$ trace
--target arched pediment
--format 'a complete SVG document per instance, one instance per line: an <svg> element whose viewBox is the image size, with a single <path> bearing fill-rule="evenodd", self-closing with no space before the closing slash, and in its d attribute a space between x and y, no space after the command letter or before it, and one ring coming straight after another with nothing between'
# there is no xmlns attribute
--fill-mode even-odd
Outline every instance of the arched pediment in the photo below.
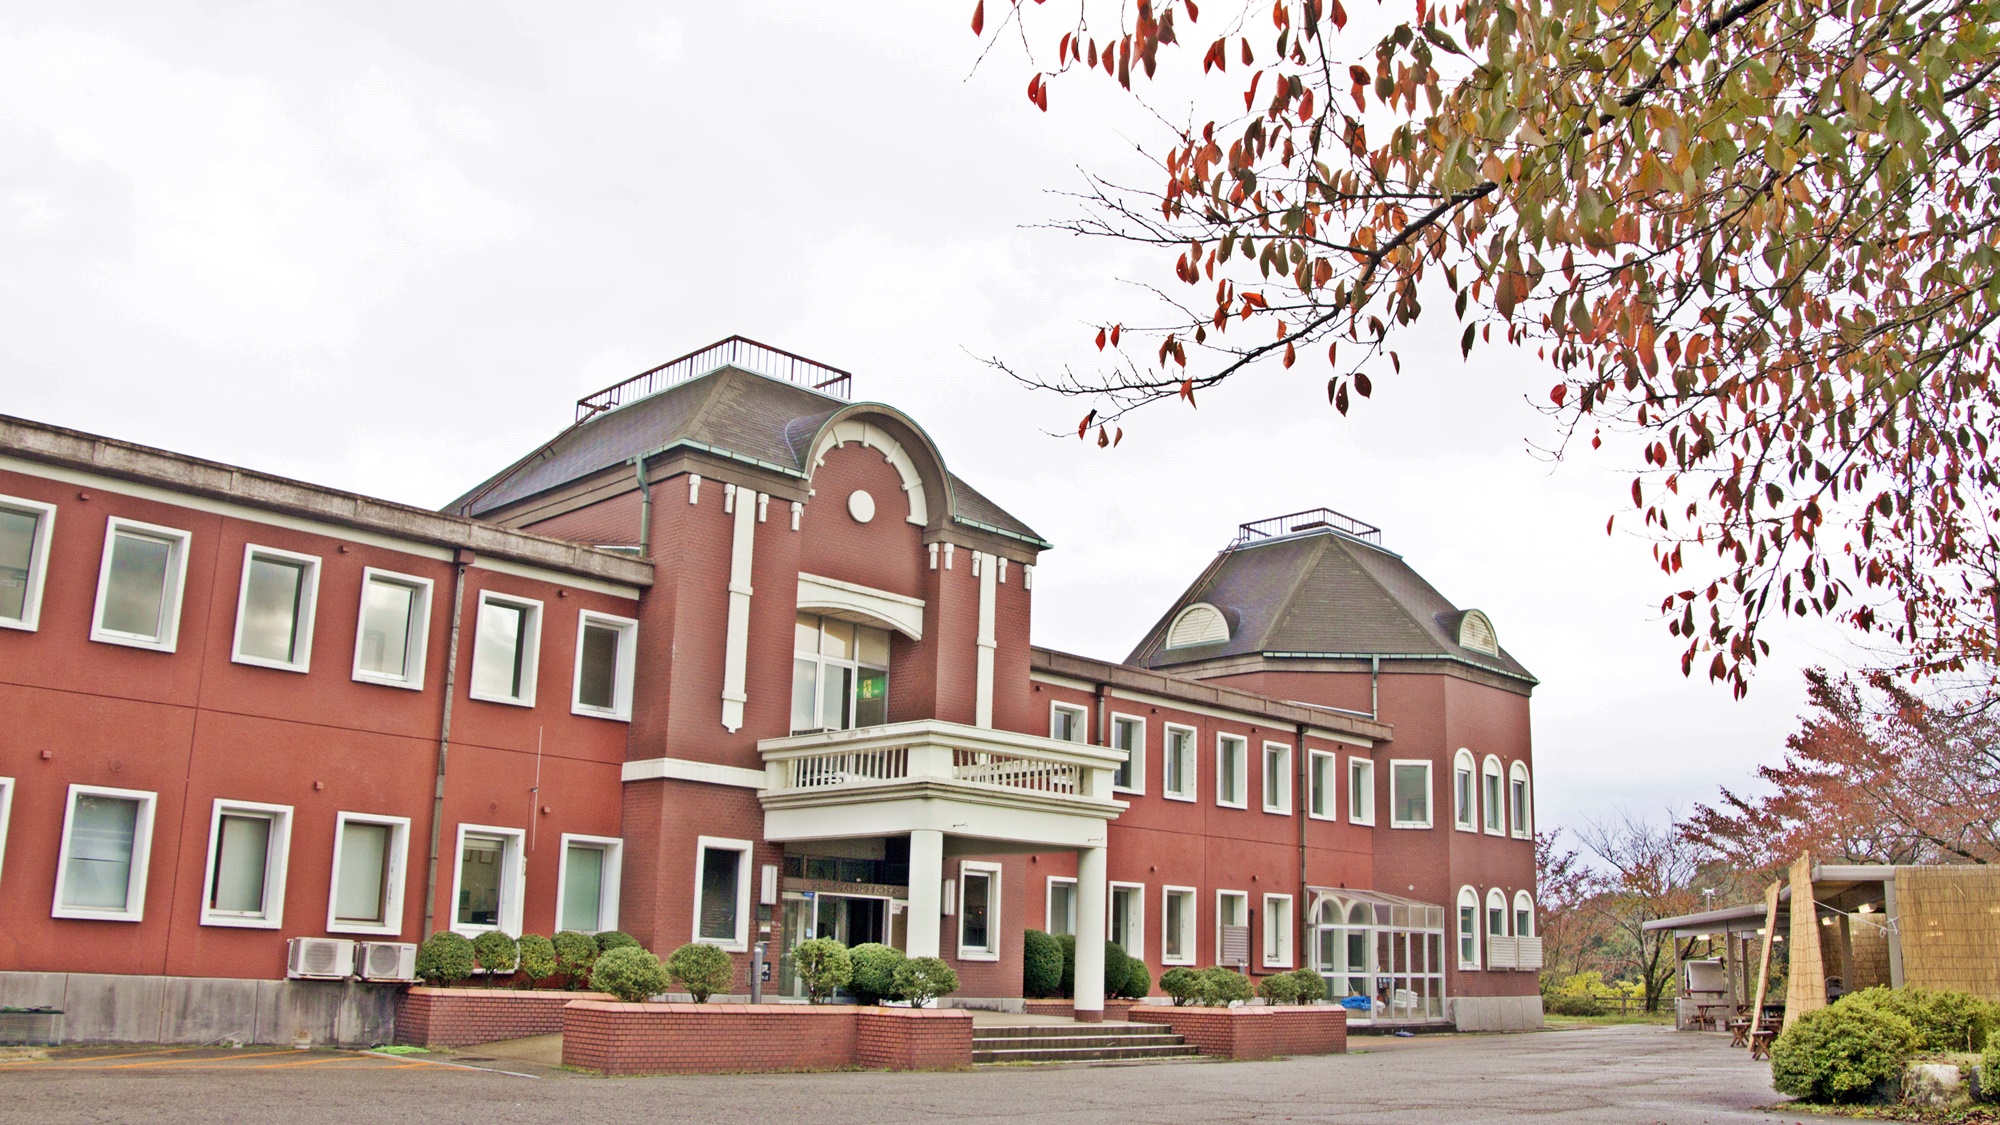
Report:
<svg viewBox="0 0 2000 1125"><path fill-rule="evenodd" d="M942 460L926 435L900 412L874 404L858 404L830 415L814 437L806 466L809 477L819 469L831 451L853 443L876 451L897 474L907 501L907 522L928 528L949 515L951 500Z"/></svg>

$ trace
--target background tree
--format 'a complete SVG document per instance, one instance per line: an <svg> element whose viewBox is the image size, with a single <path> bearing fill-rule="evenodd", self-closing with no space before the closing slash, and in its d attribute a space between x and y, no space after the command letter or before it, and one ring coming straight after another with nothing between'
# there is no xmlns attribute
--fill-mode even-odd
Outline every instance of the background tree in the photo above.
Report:
<svg viewBox="0 0 2000 1125"><path fill-rule="evenodd" d="M1584 903L1611 932L1604 949L1607 962L1640 985L1646 1012L1658 1011L1661 1000L1672 993L1676 968L1672 933L1668 931L1646 931L1644 923L1703 910L1710 900L1703 891L1715 891L1714 902L1725 903L1741 898L1743 891L1734 872L1695 843L1670 811L1661 826L1626 814L1589 824L1577 835L1600 868L1598 888Z"/></svg>
<svg viewBox="0 0 2000 1125"><path fill-rule="evenodd" d="M1604 970L1603 953L1611 935L1605 913L1596 908L1600 879L1582 860L1577 850L1561 847L1562 829L1536 834L1538 930L1543 943L1542 992L1549 993L1575 974Z"/></svg>
<svg viewBox="0 0 2000 1125"><path fill-rule="evenodd" d="M1138 187L1093 177L1067 230L1158 247L1160 320L1097 328L1093 369L1021 374L1027 382L1091 400L1077 433L1113 445L1112 423L1140 404L1196 394L1261 362L1328 361L1328 398L1341 413L1401 368L1398 331L1416 322L1433 331L1448 303L1462 351L1500 342L1531 350L1557 373L1544 395L1564 439L1598 446L1606 429L1634 435L1629 523L1653 539L1668 627L1685 645L1681 663L1745 691L1770 615L1832 615L1902 645L1915 672L1991 665L2000 639L2000 485L1994 461L2000 216L1992 173L2000 167L2000 0L1417 0L1381 38L1348 36L1342 0L1254 0L1208 19L1193 0L997 0L992 41L1018 38L1031 59L1030 102L1048 112L1057 81L1094 75L1133 90L1184 45L1198 103L1150 149L1158 178ZM988 35L985 0L978 0L971 30Z"/></svg>

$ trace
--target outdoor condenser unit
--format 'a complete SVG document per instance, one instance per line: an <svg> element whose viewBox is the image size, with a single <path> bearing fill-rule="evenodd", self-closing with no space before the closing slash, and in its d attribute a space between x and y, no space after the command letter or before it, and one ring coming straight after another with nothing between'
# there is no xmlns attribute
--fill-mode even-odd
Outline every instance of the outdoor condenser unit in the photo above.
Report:
<svg viewBox="0 0 2000 1125"><path fill-rule="evenodd" d="M407 982L415 979L415 961L417 948L414 944L379 942L362 942L357 944L354 963L355 975L369 981Z"/></svg>
<svg viewBox="0 0 2000 1125"><path fill-rule="evenodd" d="M294 979L343 980L352 975L354 966L354 945L353 940L313 937L297 937L288 941L287 976Z"/></svg>

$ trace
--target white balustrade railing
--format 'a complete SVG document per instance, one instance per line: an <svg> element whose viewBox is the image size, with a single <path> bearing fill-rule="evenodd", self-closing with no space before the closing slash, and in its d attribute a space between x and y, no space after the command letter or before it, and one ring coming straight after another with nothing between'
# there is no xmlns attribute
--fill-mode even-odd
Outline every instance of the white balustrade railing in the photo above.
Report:
<svg viewBox="0 0 2000 1125"><path fill-rule="evenodd" d="M900 781L908 778L908 747L893 746L853 750L839 750L793 758L786 763L788 788L813 789L833 786Z"/></svg>
<svg viewBox="0 0 2000 1125"><path fill-rule="evenodd" d="M763 740L759 745L769 773L768 797L910 783L941 783L1099 804L1111 801L1110 778L1118 757L1104 748L930 720L879 727L825 732Z"/></svg>
<svg viewBox="0 0 2000 1125"><path fill-rule="evenodd" d="M1067 795L1075 795L1082 791L1080 767L1074 763L1029 756L963 748L953 748L952 780L983 786Z"/></svg>

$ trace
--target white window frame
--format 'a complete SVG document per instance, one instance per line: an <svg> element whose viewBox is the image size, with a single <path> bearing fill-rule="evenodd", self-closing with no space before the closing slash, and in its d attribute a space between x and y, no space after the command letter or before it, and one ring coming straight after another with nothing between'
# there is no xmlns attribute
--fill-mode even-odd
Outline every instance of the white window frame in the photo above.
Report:
<svg viewBox="0 0 2000 1125"><path fill-rule="evenodd" d="M1453 775L1454 829L1474 833L1479 832L1479 816L1480 786L1477 763L1469 749L1460 748L1454 758Z"/></svg>
<svg viewBox="0 0 2000 1125"><path fill-rule="evenodd" d="M1349 791L1347 806L1347 816L1350 824L1372 827L1376 822L1374 775L1374 763L1372 759L1349 755L1347 762L1347 778ZM1357 812L1357 804L1362 811Z"/></svg>
<svg viewBox="0 0 2000 1125"><path fill-rule="evenodd" d="M143 920L149 870L151 843L158 802L158 793L72 783L68 788L57 865L51 918L139 923ZM72 824L78 797L98 796L137 801L140 806L136 817L125 908L121 910L68 906L64 903L72 839Z"/></svg>
<svg viewBox="0 0 2000 1125"><path fill-rule="evenodd" d="M591 610L580 610L578 617L576 647L572 683L572 714L625 722L631 722L634 691L638 620ZM619 632L613 706L609 710L585 705L580 698L583 667L585 629L592 624L615 627Z"/></svg>
<svg viewBox="0 0 2000 1125"><path fill-rule="evenodd" d="M1247 809L1247 761L1249 742L1246 736L1217 732L1215 753L1217 786L1215 803L1217 807ZM1222 748L1226 742L1234 742L1238 748L1234 772L1234 786L1237 796L1234 801L1224 800L1224 769L1227 764Z"/></svg>
<svg viewBox="0 0 2000 1125"><path fill-rule="evenodd" d="M489 590L481 590L474 611L474 638L473 665L468 683L469 699L530 708L534 707L538 680L540 639L543 625L544 605L542 601ZM523 669L521 694L517 697L484 692L477 688L479 652L478 633L483 620L483 609L489 603L528 609L532 619L523 639L526 650L520 657Z"/></svg>
<svg viewBox="0 0 2000 1125"><path fill-rule="evenodd" d="M290 840L294 808L289 805L241 801L217 798L213 802L201 897L200 924L206 926L263 929L280 929L282 925ZM264 911L256 914L216 911L211 905L223 816L240 813L270 821L264 880Z"/></svg>
<svg viewBox="0 0 2000 1125"><path fill-rule="evenodd" d="M1138 947L1134 949L1130 945L1122 946L1130 956L1143 960L1145 956L1145 884L1137 882L1110 881L1107 886L1107 895L1105 915L1105 940L1114 941L1113 926L1115 918L1112 903L1120 890L1137 892L1131 895L1131 899L1136 905L1136 915L1132 920L1130 932Z"/></svg>
<svg viewBox="0 0 2000 1125"><path fill-rule="evenodd" d="M107 521L90 634L91 641L170 653L176 650L192 536L190 531L146 523L114 516ZM167 540L170 544L169 571L164 583L159 637L149 637L107 629L103 624L115 540L120 531L147 537Z"/></svg>
<svg viewBox="0 0 2000 1125"><path fill-rule="evenodd" d="M1536 922L1534 901L1531 895L1525 890L1515 892L1512 901L1513 911L1512 924L1516 936L1523 937L1537 936L1538 928ZM1520 923L1524 913L1528 923L1525 932Z"/></svg>
<svg viewBox="0 0 2000 1125"><path fill-rule="evenodd" d="M1230 924L1224 921L1226 914L1222 904L1229 899L1241 902L1243 922L1238 924L1248 925L1249 905L1249 892L1240 890L1218 889L1215 894L1214 964L1234 968L1223 961L1224 947L1222 932L1224 926Z"/></svg>
<svg viewBox="0 0 2000 1125"><path fill-rule="evenodd" d="M411 821L408 817L341 811L336 816L326 930L331 933L397 937L403 932L403 904L406 885ZM387 826L391 830L385 858L384 923L376 925L341 920L337 914L339 885L343 859L344 828L349 823L367 823ZM454 886L452 907L455 915L456 890Z"/></svg>
<svg viewBox="0 0 2000 1125"><path fill-rule="evenodd" d="M322 561L320 557L250 543L246 544L239 579L239 591L231 653L232 663L300 673L309 673L318 589ZM259 557L285 563L298 564L304 568L294 618L293 659L286 661L245 654L242 649L250 570L253 561Z"/></svg>
<svg viewBox="0 0 2000 1125"><path fill-rule="evenodd" d="M987 862L962 861L959 866L955 899L956 907L957 955L959 960L991 962L1001 959L1001 865ZM988 877L987 946L973 946L966 944L964 928L965 922L964 898L968 881L967 875Z"/></svg>
<svg viewBox="0 0 2000 1125"><path fill-rule="evenodd" d="M1485 757L1481 774L1481 802L1484 809L1483 831L1486 835L1503 836L1507 835L1506 787L1505 772L1498 757L1490 754ZM1496 782L1493 793L1487 792L1486 781L1489 777Z"/></svg>
<svg viewBox="0 0 2000 1125"><path fill-rule="evenodd" d="M1506 790L1511 834L1515 839L1531 839L1533 834L1533 819L1532 786L1529 769L1523 761L1515 760L1509 767ZM1516 785L1520 786L1521 799L1517 807L1513 796Z"/></svg>
<svg viewBox="0 0 2000 1125"><path fill-rule="evenodd" d="M1293 755L1294 749L1290 744L1268 740L1262 743L1262 756L1260 760L1260 788L1265 790L1261 795L1263 812L1287 816L1293 815L1291 810L1293 783L1291 775L1294 760ZM1269 758L1274 750L1279 752L1279 766L1275 773L1277 784L1276 801L1264 781L1268 781L1271 773Z"/></svg>
<svg viewBox="0 0 2000 1125"><path fill-rule="evenodd" d="M1389 763L1390 799L1390 828L1395 829L1428 829L1433 826L1435 807L1434 781L1432 763L1427 759L1391 759ZM1396 769L1400 766L1421 766L1424 772L1425 817L1422 821L1397 819L1397 793L1395 787Z"/></svg>
<svg viewBox="0 0 2000 1125"><path fill-rule="evenodd" d="M1498 887L1489 889L1484 899L1485 907L1481 921L1481 928L1490 942L1490 938L1512 936L1512 916L1510 900L1502 890ZM1496 909L1500 926L1499 931L1494 931L1493 925Z"/></svg>
<svg viewBox="0 0 2000 1125"><path fill-rule="evenodd" d="M434 584L431 579L365 566L361 583L361 595L357 603L357 620L352 679L358 682L418 691L424 688ZM370 585L378 582L387 585L398 585L411 588L414 594L409 631L406 641L406 676L398 677L363 669L362 662L364 638L366 597Z"/></svg>
<svg viewBox="0 0 2000 1125"><path fill-rule="evenodd" d="M1269 969L1291 969L1295 961L1295 938L1294 895L1267 893L1262 896L1263 910L1262 941L1260 951L1260 966ZM1274 926L1272 918L1272 903L1284 903L1286 917L1282 926ZM1272 957L1273 936L1278 942L1278 956Z"/></svg>
<svg viewBox="0 0 2000 1125"><path fill-rule="evenodd" d="M453 864L451 896L449 900L449 929L466 937L473 937L496 929L513 936L521 934L525 893L525 857L526 831L519 828L461 823L457 827ZM502 841L501 868L499 875L500 900L497 909L498 921L493 924L460 923L457 918L462 885L465 844L469 835L497 837Z"/></svg>
<svg viewBox="0 0 2000 1125"><path fill-rule="evenodd" d="M1146 788L1146 738L1147 724L1145 718L1141 716L1112 712L1110 725L1111 747L1115 749L1118 724L1122 721L1136 725L1135 743L1129 752L1131 786L1116 785L1114 772L1114 792L1144 795Z"/></svg>
<svg viewBox="0 0 2000 1125"><path fill-rule="evenodd" d="M1163 724L1163 797L1173 801L1198 802L1199 750L1199 730L1193 726L1169 722ZM1174 753L1174 736L1176 732L1183 734L1182 751L1186 756L1185 760L1178 763L1184 789L1177 791L1167 787L1166 781L1175 772L1166 768L1167 755Z"/></svg>
<svg viewBox="0 0 2000 1125"><path fill-rule="evenodd" d="M0 510L10 510L34 516L37 521L35 536L30 546L30 553L21 618L0 617L0 627L32 632L37 630L57 507L53 504L0 494Z"/></svg>
<svg viewBox="0 0 2000 1125"><path fill-rule="evenodd" d="M0 880L4 880L4 862L15 782L13 777L0 777Z"/></svg>
<svg viewBox="0 0 2000 1125"><path fill-rule="evenodd" d="M1309 750L1307 815L1311 819L1329 821L1339 821L1340 773L1339 755L1333 751ZM1313 795L1321 788L1317 783L1323 775L1326 780L1321 807L1328 811L1313 811ZM1326 773L1322 775L1319 766L1322 762L1326 763Z"/></svg>
<svg viewBox="0 0 2000 1125"><path fill-rule="evenodd" d="M1193 965L1198 963L1198 887L1166 885L1162 887L1161 936L1161 953L1160 960L1163 965ZM1184 899L1180 943L1184 952L1180 957L1169 957L1170 943L1168 900L1178 895Z"/></svg>
<svg viewBox="0 0 2000 1125"><path fill-rule="evenodd" d="M1481 953L1483 946L1484 921L1482 901L1475 887L1466 884L1458 893L1453 911L1451 932L1458 969L1462 971L1479 971L1482 967ZM1471 944L1470 957L1467 956L1464 911L1469 905L1472 910Z"/></svg>
<svg viewBox="0 0 2000 1125"><path fill-rule="evenodd" d="M560 854L554 915L555 931L565 930L563 911L566 900L567 856L572 846L598 849L604 853L603 872L600 885L599 928L585 932L594 934L618 929L620 920L619 895L622 873L623 838L564 833L560 837Z"/></svg>
<svg viewBox="0 0 2000 1125"><path fill-rule="evenodd" d="M699 836L696 846L692 927L693 941L716 946L730 952L748 952L751 905L751 865L753 846L750 840L703 836ZM703 899L705 871L704 855L707 850L736 851L739 857L735 937L729 940L705 937L701 934L701 903Z"/></svg>
<svg viewBox="0 0 2000 1125"><path fill-rule="evenodd" d="M1049 737L1055 740L1076 743L1089 743L1089 709L1084 706L1052 700L1050 706ZM1080 737L1064 739L1057 735L1057 718L1058 714L1067 714L1076 717L1072 727Z"/></svg>
<svg viewBox="0 0 2000 1125"><path fill-rule="evenodd" d="M1055 912L1053 905L1053 890L1058 885L1065 885L1071 889L1071 909L1065 914L1066 932L1074 936L1077 928L1075 914L1077 903L1076 895L1079 882L1077 878L1060 876L1048 876L1045 881L1044 910L1044 932L1056 934L1053 924Z"/></svg>

